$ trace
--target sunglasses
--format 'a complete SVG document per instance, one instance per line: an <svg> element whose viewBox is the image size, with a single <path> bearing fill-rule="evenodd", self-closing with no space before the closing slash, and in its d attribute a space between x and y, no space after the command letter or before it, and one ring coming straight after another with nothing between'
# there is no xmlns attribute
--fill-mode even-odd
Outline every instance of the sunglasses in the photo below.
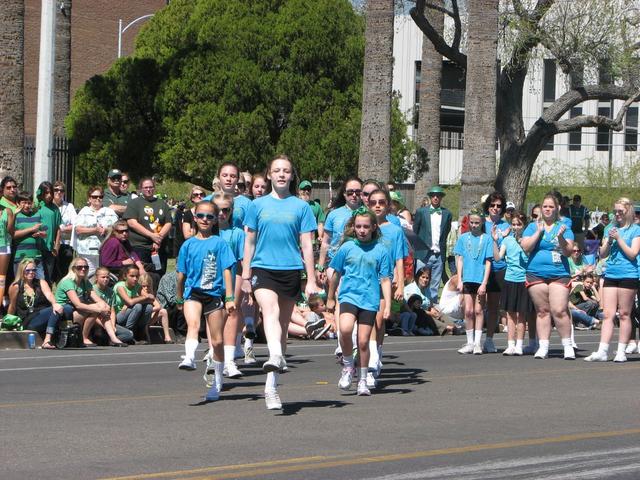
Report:
<svg viewBox="0 0 640 480"><path fill-rule="evenodd" d="M348 189L350 190L346 190L345 193L347 196L360 195L363 193L361 189Z"/></svg>
<svg viewBox="0 0 640 480"><path fill-rule="evenodd" d="M7 185L3 188L8 189L14 190L18 188L17 187L16 185Z"/></svg>
<svg viewBox="0 0 640 480"><path fill-rule="evenodd" d="M104 195L90 195L90 198L93 199L103 199L104 197Z"/></svg>
<svg viewBox="0 0 640 480"><path fill-rule="evenodd" d="M536 219L538 218L538 214L532 214L531 217L532 219Z"/></svg>
<svg viewBox="0 0 640 480"><path fill-rule="evenodd" d="M372 192L370 192L362 191L361 195L364 197L368 197L370 196Z"/></svg>
<svg viewBox="0 0 640 480"><path fill-rule="evenodd" d="M76 265L74 268L77 270L88 270L89 268L89 266L87 265Z"/></svg>
<svg viewBox="0 0 640 480"><path fill-rule="evenodd" d="M115 231L118 233L128 233L129 231L129 229L116 229Z"/></svg>
<svg viewBox="0 0 640 480"><path fill-rule="evenodd" d="M200 213L196 213L196 218L197 218L201 220L205 219L211 221L215 219L216 218L215 215L211 214Z"/></svg>
<svg viewBox="0 0 640 480"><path fill-rule="evenodd" d="M387 201L384 199L381 199L377 200L370 200L369 203L370 206L377 206L375 205L385 206L387 205Z"/></svg>
<svg viewBox="0 0 640 480"><path fill-rule="evenodd" d="M65 191L64 189L60 188L54 188L53 192L54 191L55 192L59 192L64 193Z"/></svg>
<svg viewBox="0 0 640 480"><path fill-rule="evenodd" d="M492 203L491 205L490 203L490 208L501 208L502 206L502 204L500 203Z"/></svg>
<svg viewBox="0 0 640 480"><path fill-rule="evenodd" d="M231 209L230 207L225 207L227 208L221 208L219 209L220 213L223 213L227 215L230 213Z"/></svg>
<svg viewBox="0 0 640 480"><path fill-rule="evenodd" d="M121 177L111 177L110 180L114 182L120 182L122 181Z"/></svg>
<svg viewBox="0 0 640 480"><path fill-rule="evenodd" d="M26 268L28 269L24 269L24 273L34 273L38 270L34 268Z"/></svg>
<svg viewBox="0 0 640 480"><path fill-rule="evenodd" d="M193 194L192 192L192 197L202 197L205 195L201 192L194 192Z"/></svg>
<svg viewBox="0 0 640 480"><path fill-rule="evenodd" d="M306 188L301 189L301 191L306 192L311 192L312 189L308 187Z"/></svg>
<svg viewBox="0 0 640 480"><path fill-rule="evenodd" d="M129 183L129 179L123 179L122 178L121 183Z"/></svg>

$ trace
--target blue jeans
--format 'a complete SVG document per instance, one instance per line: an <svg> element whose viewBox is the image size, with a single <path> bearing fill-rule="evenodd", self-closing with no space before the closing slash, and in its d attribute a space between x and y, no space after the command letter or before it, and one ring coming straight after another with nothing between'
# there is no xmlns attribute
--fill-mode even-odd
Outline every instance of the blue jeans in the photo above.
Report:
<svg viewBox="0 0 640 480"><path fill-rule="evenodd" d="M400 319L401 329L405 332L413 332L417 318L417 314L413 312L401 312L400 315Z"/></svg>
<svg viewBox="0 0 640 480"><path fill-rule="evenodd" d="M47 334L54 334L61 317L61 315L55 312L52 307L48 307L39 311L28 323L28 329L36 331L41 334L44 332Z"/></svg>
<svg viewBox="0 0 640 480"><path fill-rule="evenodd" d="M127 343L131 343L134 339L134 335L132 331L116 323L115 333L117 338L122 342Z"/></svg>
<svg viewBox="0 0 640 480"><path fill-rule="evenodd" d="M422 267L427 266L431 268L431 280L429 286L429 298L433 304L438 304L438 293L442 277L444 266L443 258L440 253L435 253L431 252L428 255L421 259L417 260L416 265L416 271Z"/></svg>
<svg viewBox="0 0 640 480"><path fill-rule="evenodd" d="M120 312L116 315L116 323L132 331L141 331L150 323L153 306L150 304L145 304L137 303L136 305Z"/></svg>
<svg viewBox="0 0 640 480"><path fill-rule="evenodd" d="M579 323L584 325L587 327L592 327L595 320L595 318L589 315L581 310L574 309L570 309L572 319L575 323Z"/></svg>

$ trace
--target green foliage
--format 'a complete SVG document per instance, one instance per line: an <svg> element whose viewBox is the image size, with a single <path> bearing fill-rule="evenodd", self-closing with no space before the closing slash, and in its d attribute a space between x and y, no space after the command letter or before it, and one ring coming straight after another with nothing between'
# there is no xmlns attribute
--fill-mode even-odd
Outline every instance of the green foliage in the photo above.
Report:
<svg viewBox="0 0 640 480"><path fill-rule="evenodd" d="M364 22L347 0L174 0L147 23L138 37L134 58L119 61L107 74L91 79L75 98L67 125L80 159L82 180L102 179L106 167L116 162L135 176L149 172L209 187L213 173L222 162L235 161L244 169L260 172L275 153L285 152L296 162L302 175L309 178L344 177L357 169L360 128L364 47ZM405 179L410 170L402 166L402 160L412 148L405 135L406 126L397 108L394 114L394 179Z"/></svg>

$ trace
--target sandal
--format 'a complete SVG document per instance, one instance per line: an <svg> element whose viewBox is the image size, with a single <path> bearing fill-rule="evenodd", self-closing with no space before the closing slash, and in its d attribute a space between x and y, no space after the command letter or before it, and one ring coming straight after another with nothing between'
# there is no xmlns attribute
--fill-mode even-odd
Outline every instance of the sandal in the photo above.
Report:
<svg viewBox="0 0 640 480"><path fill-rule="evenodd" d="M164 340L164 344L175 344L176 342L174 340L170 339L168 340Z"/></svg>
<svg viewBox="0 0 640 480"><path fill-rule="evenodd" d="M57 349L57 347L51 343L49 342L43 342L41 346L40 345L40 349L47 349L45 350Z"/></svg>

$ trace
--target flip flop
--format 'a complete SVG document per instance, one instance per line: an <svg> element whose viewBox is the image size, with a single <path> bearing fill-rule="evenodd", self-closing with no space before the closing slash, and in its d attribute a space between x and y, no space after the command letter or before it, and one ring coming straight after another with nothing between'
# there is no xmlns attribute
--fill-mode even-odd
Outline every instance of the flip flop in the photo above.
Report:
<svg viewBox="0 0 640 480"><path fill-rule="evenodd" d="M83 343L84 347L97 347L98 345L94 343Z"/></svg>
<svg viewBox="0 0 640 480"><path fill-rule="evenodd" d="M40 347L40 349L48 349L46 350L53 349L57 349L57 347L49 342L44 342Z"/></svg>

